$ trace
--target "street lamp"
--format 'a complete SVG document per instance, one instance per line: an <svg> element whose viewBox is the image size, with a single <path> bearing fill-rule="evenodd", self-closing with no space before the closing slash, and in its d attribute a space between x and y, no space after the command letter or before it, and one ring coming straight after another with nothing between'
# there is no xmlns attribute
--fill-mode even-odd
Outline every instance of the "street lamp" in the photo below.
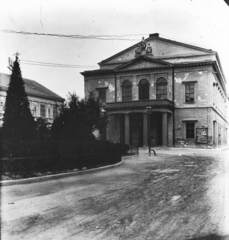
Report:
<svg viewBox="0 0 229 240"><path fill-rule="evenodd" d="M147 106L146 109L148 117L148 142L149 156L151 156L151 150L153 151L155 156L156 156L156 154L155 150L151 149L151 145L150 136L150 116L152 112L152 107L151 106Z"/></svg>

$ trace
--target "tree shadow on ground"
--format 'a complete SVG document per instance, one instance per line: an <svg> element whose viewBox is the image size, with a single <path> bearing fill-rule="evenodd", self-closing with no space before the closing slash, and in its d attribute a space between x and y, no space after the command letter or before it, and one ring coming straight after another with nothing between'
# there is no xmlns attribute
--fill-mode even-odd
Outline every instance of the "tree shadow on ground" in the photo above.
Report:
<svg viewBox="0 0 229 240"><path fill-rule="evenodd" d="M225 236L221 236L214 234L210 234L210 235L199 237L193 238L188 240L229 240L229 235Z"/></svg>

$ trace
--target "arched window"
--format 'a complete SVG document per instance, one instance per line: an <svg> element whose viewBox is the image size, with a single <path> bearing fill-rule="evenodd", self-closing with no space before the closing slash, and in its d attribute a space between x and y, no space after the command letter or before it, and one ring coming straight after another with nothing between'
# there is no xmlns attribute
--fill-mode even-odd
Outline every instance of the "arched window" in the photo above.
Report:
<svg viewBox="0 0 229 240"><path fill-rule="evenodd" d="M167 82L165 78L161 77L159 78L158 79L156 83L156 99L167 99Z"/></svg>
<svg viewBox="0 0 229 240"><path fill-rule="evenodd" d="M149 99L149 84L148 80L144 79L142 79L139 83L139 100L145 100Z"/></svg>
<svg viewBox="0 0 229 240"><path fill-rule="evenodd" d="M132 101L132 84L129 80L125 80L122 84L122 101Z"/></svg>

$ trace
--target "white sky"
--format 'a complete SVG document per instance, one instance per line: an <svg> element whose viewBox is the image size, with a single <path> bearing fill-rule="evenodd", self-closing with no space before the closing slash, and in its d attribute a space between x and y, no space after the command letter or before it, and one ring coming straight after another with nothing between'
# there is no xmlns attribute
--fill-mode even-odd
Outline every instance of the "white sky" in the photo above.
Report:
<svg viewBox="0 0 229 240"><path fill-rule="evenodd" d="M13 54L19 51L21 60L25 60L77 65L95 65L99 62L136 43L141 40L142 36L147 37L151 33L159 33L161 37L167 38L214 50L218 52L227 81L229 82L229 6L222 0L124 0L55 0L35 1L17 0L0 0L0 30L9 30L59 34L104 35L141 34L136 37L127 37L136 39L136 41L119 41L87 40L39 36L15 34L0 32L0 72L9 73L8 67L8 57L14 58ZM65 98L68 92L76 92L79 96L84 97L84 80L80 72L96 68L63 68L27 65L21 63L22 76L36 81Z"/></svg>

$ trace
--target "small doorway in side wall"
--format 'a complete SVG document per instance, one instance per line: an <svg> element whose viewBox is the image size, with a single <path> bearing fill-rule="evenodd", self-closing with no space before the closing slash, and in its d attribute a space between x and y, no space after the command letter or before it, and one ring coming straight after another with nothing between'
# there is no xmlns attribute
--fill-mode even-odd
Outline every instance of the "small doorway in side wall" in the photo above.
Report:
<svg viewBox="0 0 229 240"><path fill-rule="evenodd" d="M216 121L213 121L213 144L215 147L216 143Z"/></svg>

